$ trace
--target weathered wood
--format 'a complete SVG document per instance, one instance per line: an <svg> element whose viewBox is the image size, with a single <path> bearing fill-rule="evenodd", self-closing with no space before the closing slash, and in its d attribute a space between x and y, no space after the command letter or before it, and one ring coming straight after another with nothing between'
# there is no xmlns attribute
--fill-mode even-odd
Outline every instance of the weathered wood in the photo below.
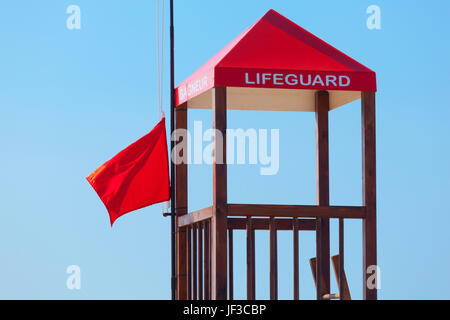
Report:
<svg viewBox="0 0 450 320"><path fill-rule="evenodd" d="M183 227L187 226L207 220L212 218L213 212L213 207L208 207L191 213L180 216L177 218L179 227Z"/></svg>
<svg viewBox="0 0 450 320"><path fill-rule="evenodd" d="M197 224L198 232L198 297L199 301L204 299L203 292L203 223L201 222Z"/></svg>
<svg viewBox="0 0 450 320"><path fill-rule="evenodd" d="M215 130L213 141L214 146L213 159L213 215L211 225L212 247L212 271L212 300L226 300L227 296L227 175L226 152L227 105L226 87L216 87L212 89L213 103L213 130Z"/></svg>
<svg viewBox="0 0 450 320"><path fill-rule="evenodd" d="M339 291L339 296L341 300L351 300L351 297L349 288L344 268L342 265L343 259L341 260L342 256L338 255L335 255L331 257L334 272L337 280Z"/></svg>
<svg viewBox="0 0 450 320"><path fill-rule="evenodd" d="M327 207L329 206L329 126L328 114L329 116L329 94L325 91L320 91L316 93L315 113L316 115L316 171L317 205ZM317 254L318 292L317 294L320 300L326 294L330 293L330 235L329 218L321 218L317 218L317 229L316 244Z"/></svg>
<svg viewBox="0 0 450 320"><path fill-rule="evenodd" d="M176 250L177 254L176 265L176 291L178 300L183 300L187 299L187 259L186 236L186 228L178 226L176 228ZM187 163L175 164L175 211L177 218L187 213L188 204L187 199L188 199L187 180ZM187 102L176 109L175 120L175 129L187 129ZM183 150L181 145L177 144L173 152L183 155Z"/></svg>
<svg viewBox="0 0 450 320"><path fill-rule="evenodd" d="M197 226L194 224L192 227L192 248L193 246L192 255L192 284L193 282L192 289L192 300L196 300L198 299L197 294L197 286L198 282L197 275L198 270L197 269Z"/></svg>
<svg viewBox="0 0 450 320"><path fill-rule="evenodd" d="M290 218L296 217L299 218L315 218L319 217L328 218L337 218L360 219L365 217L365 207L349 206L320 206L298 205L275 205L253 204L228 204L228 216L240 217L244 216L263 217L270 217L272 216Z"/></svg>
<svg viewBox="0 0 450 320"><path fill-rule="evenodd" d="M278 300L278 266L277 243L277 231L275 226L275 222L274 218L270 218L270 223L269 227L270 233L270 300Z"/></svg>
<svg viewBox="0 0 450 320"><path fill-rule="evenodd" d="M246 230L247 226L247 218L228 218L228 229L235 230ZM297 219L298 230L307 231L316 231L316 219ZM270 219L266 218L252 218L252 225L254 230L269 230ZM276 230L282 230L289 231L293 229L293 223L294 219L275 219Z"/></svg>
<svg viewBox="0 0 450 320"><path fill-rule="evenodd" d="M363 204L366 208L366 217L363 221L363 298L369 300L377 300L377 288L371 288L367 287L368 279L373 274L367 273L369 266L377 266L377 235L376 226L377 222L376 215L376 131L375 92L362 92L362 134L363 180Z"/></svg>
<svg viewBox="0 0 450 320"><path fill-rule="evenodd" d="M233 265L233 230L229 228L228 233L228 251L229 271L228 279L229 281L229 288L228 286L229 293L229 300L233 300L234 296L233 293L234 288L233 283L233 274L234 270Z"/></svg>
<svg viewBox="0 0 450 320"><path fill-rule="evenodd" d="M292 223L293 225L293 229L292 227L293 233L293 291L294 289L293 296L294 300L299 300L299 222L297 218L294 218Z"/></svg>
<svg viewBox="0 0 450 320"><path fill-rule="evenodd" d="M246 226L247 258L247 300L255 300L256 289L255 280L256 279L255 274L255 234L253 224L253 220L250 216L246 220Z"/></svg>

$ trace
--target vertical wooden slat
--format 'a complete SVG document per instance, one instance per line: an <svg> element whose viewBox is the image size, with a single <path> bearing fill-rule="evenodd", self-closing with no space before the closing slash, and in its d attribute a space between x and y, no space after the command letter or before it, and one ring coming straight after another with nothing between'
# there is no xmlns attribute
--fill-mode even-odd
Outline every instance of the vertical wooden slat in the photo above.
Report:
<svg viewBox="0 0 450 320"><path fill-rule="evenodd" d="M191 232L192 228L191 227L187 227L187 247L186 245L187 253L187 299L190 300L192 299L192 250L191 241L192 237L191 236Z"/></svg>
<svg viewBox="0 0 450 320"><path fill-rule="evenodd" d="M368 267L373 266L377 266L377 235L376 226L377 222L376 217L376 132L375 99L375 92L362 92L362 134L363 180L363 204L366 208L366 217L363 221L363 298L369 300L377 300L377 289L367 287L368 279L372 274L368 273Z"/></svg>
<svg viewBox="0 0 450 320"><path fill-rule="evenodd" d="M277 232L276 228L275 219L271 216L269 225L270 239L270 300L278 300L278 272L277 239Z"/></svg>
<svg viewBox="0 0 450 320"><path fill-rule="evenodd" d="M233 230L229 228L228 233L228 253L229 269L228 267L229 273L228 277L229 283L229 288L228 286L229 294L229 300L233 300L234 297L233 292L234 288L233 283Z"/></svg>
<svg viewBox="0 0 450 320"><path fill-rule="evenodd" d="M212 89L213 103L213 124L214 134L213 143L214 147L213 156L213 215L211 223L211 235L212 239L211 254L211 278L212 300L226 300L227 296L227 175L226 152L227 105L226 87L216 87Z"/></svg>
<svg viewBox="0 0 450 320"><path fill-rule="evenodd" d="M193 267L192 274L192 284L193 282L192 289L192 300L197 300L197 271L198 273L197 266L197 228L195 223L192 228L192 237L193 235L192 244L193 248L192 253L192 269Z"/></svg>
<svg viewBox="0 0 450 320"><path fill-rule="evenodd" d="M203 300L203 223L199 223L198 226L198 298L199 300Z"/></svg>
<svg viewBox="0 0 450 320"><path fill-rule="evenodd" d="M344 219L340 218L342 219L339 219L339 275L338 279L339 283L339 295L341 300L344 300L345 289L344 288L344 275L345 277L344 270Z"/></svg>
<svg viewBox="0 0 450 320"><path fill-rule="evenodd" d="M294 217L293 222L293 283L294 292L293 294L294 300L299 300L299 228L298 219Z"/></svg>
<svg viewBox="0 0 450 320"><path fill-rule="evenodd" d="M211 253L211 247L210 226L210 222L209 220L205 222L204 227L204 239L205 243L204 256L204 288L205 300L210 300L211 298L211 284L210 271L211 263L210 259Z"/></svg>
<svg viewBox="0 0 450 320"><path fill-rule="evenodd" d="M247 247L247 300L255 300L256 287L255 284L255 245L254 236L255 234L253 226L253 221L251 217L247 217L246 233Z"/></svg>
<svg viewBox="0 0 450 320"><path fill-rule="evenodd" d="M186 228L180 228L176 227L176 290L178 300L183 300L187 299L187 259L186 236ZM177 216L181 216L187 213L188 206L187 171L187 163L180 163L175 165L175 212ZM187 128L187 103L184 103L176 108L175 121L175 126L176 130ZM187 145L187 141L182 141L185 143L176 143L175 150L171 151L174 152L182 157L184 156L183 151L188 149L182 147ZM181 141L181 137L176 137L178 138L177 142Z"/></svg>
<svg viewBox="0 0 450 320"><path fill-rule="evenodd" d="M329 127L328 123L329 107L329 94L325 91L320 91L316 93L316 104L315 108L316 118L316 170L317 180L316 184L317 190L317 204L320 206L329 206L329 146L328 131ZM317 298L321 300L323 296L330 293L330 234L329 219L319 218L317 221L316 247L317 253Z"/></svg>

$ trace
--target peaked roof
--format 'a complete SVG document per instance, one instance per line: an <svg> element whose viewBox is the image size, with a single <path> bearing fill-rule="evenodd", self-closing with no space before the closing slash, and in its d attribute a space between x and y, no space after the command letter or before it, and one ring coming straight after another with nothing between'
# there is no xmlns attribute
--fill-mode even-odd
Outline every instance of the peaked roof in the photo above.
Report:
<svg viewBox="0 0 450 320"><path fill-rule="evenodd" d="M179 105L202 94L215 86L248 88L322 90L365 91L376 91L376 76L374 72L328 44L273 10L269 10L265 15L241 34L213 57L176 88L176 104Z"/></svg>

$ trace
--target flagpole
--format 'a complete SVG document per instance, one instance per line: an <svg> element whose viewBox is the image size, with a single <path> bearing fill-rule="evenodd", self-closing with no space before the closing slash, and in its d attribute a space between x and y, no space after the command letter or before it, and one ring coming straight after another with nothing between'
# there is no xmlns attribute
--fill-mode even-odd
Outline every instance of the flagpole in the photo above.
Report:
<svg viewBox="0 0 450 320"><path fill-rule="evenodd" d="M174 1L170 0L170 99L171 103L170 122L171 129L170 142L171 146L170 151L171 182L170 186L171 198L171 268L171 288L172 300L176 300L176 251L175 247L176 239L175 198L175 167L172 158L172 151L174 147L174 143L172 140L172 135L174 131L175 94L174 63Z"/></svg>

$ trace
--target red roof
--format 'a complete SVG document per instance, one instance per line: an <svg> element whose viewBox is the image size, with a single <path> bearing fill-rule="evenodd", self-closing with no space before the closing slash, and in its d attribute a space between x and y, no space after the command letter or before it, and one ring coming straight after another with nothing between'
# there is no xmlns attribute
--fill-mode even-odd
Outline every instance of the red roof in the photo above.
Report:
<svg viewBox="0 0 450 320"><path fill-rule="evenodd" d="M246 30L189 77L176 88L176 104L179 105L201 94L215 86L291 89L362 91L376 91L376 76L374 72L333 47L273 10L270 10L254 24Z"/></svg>

